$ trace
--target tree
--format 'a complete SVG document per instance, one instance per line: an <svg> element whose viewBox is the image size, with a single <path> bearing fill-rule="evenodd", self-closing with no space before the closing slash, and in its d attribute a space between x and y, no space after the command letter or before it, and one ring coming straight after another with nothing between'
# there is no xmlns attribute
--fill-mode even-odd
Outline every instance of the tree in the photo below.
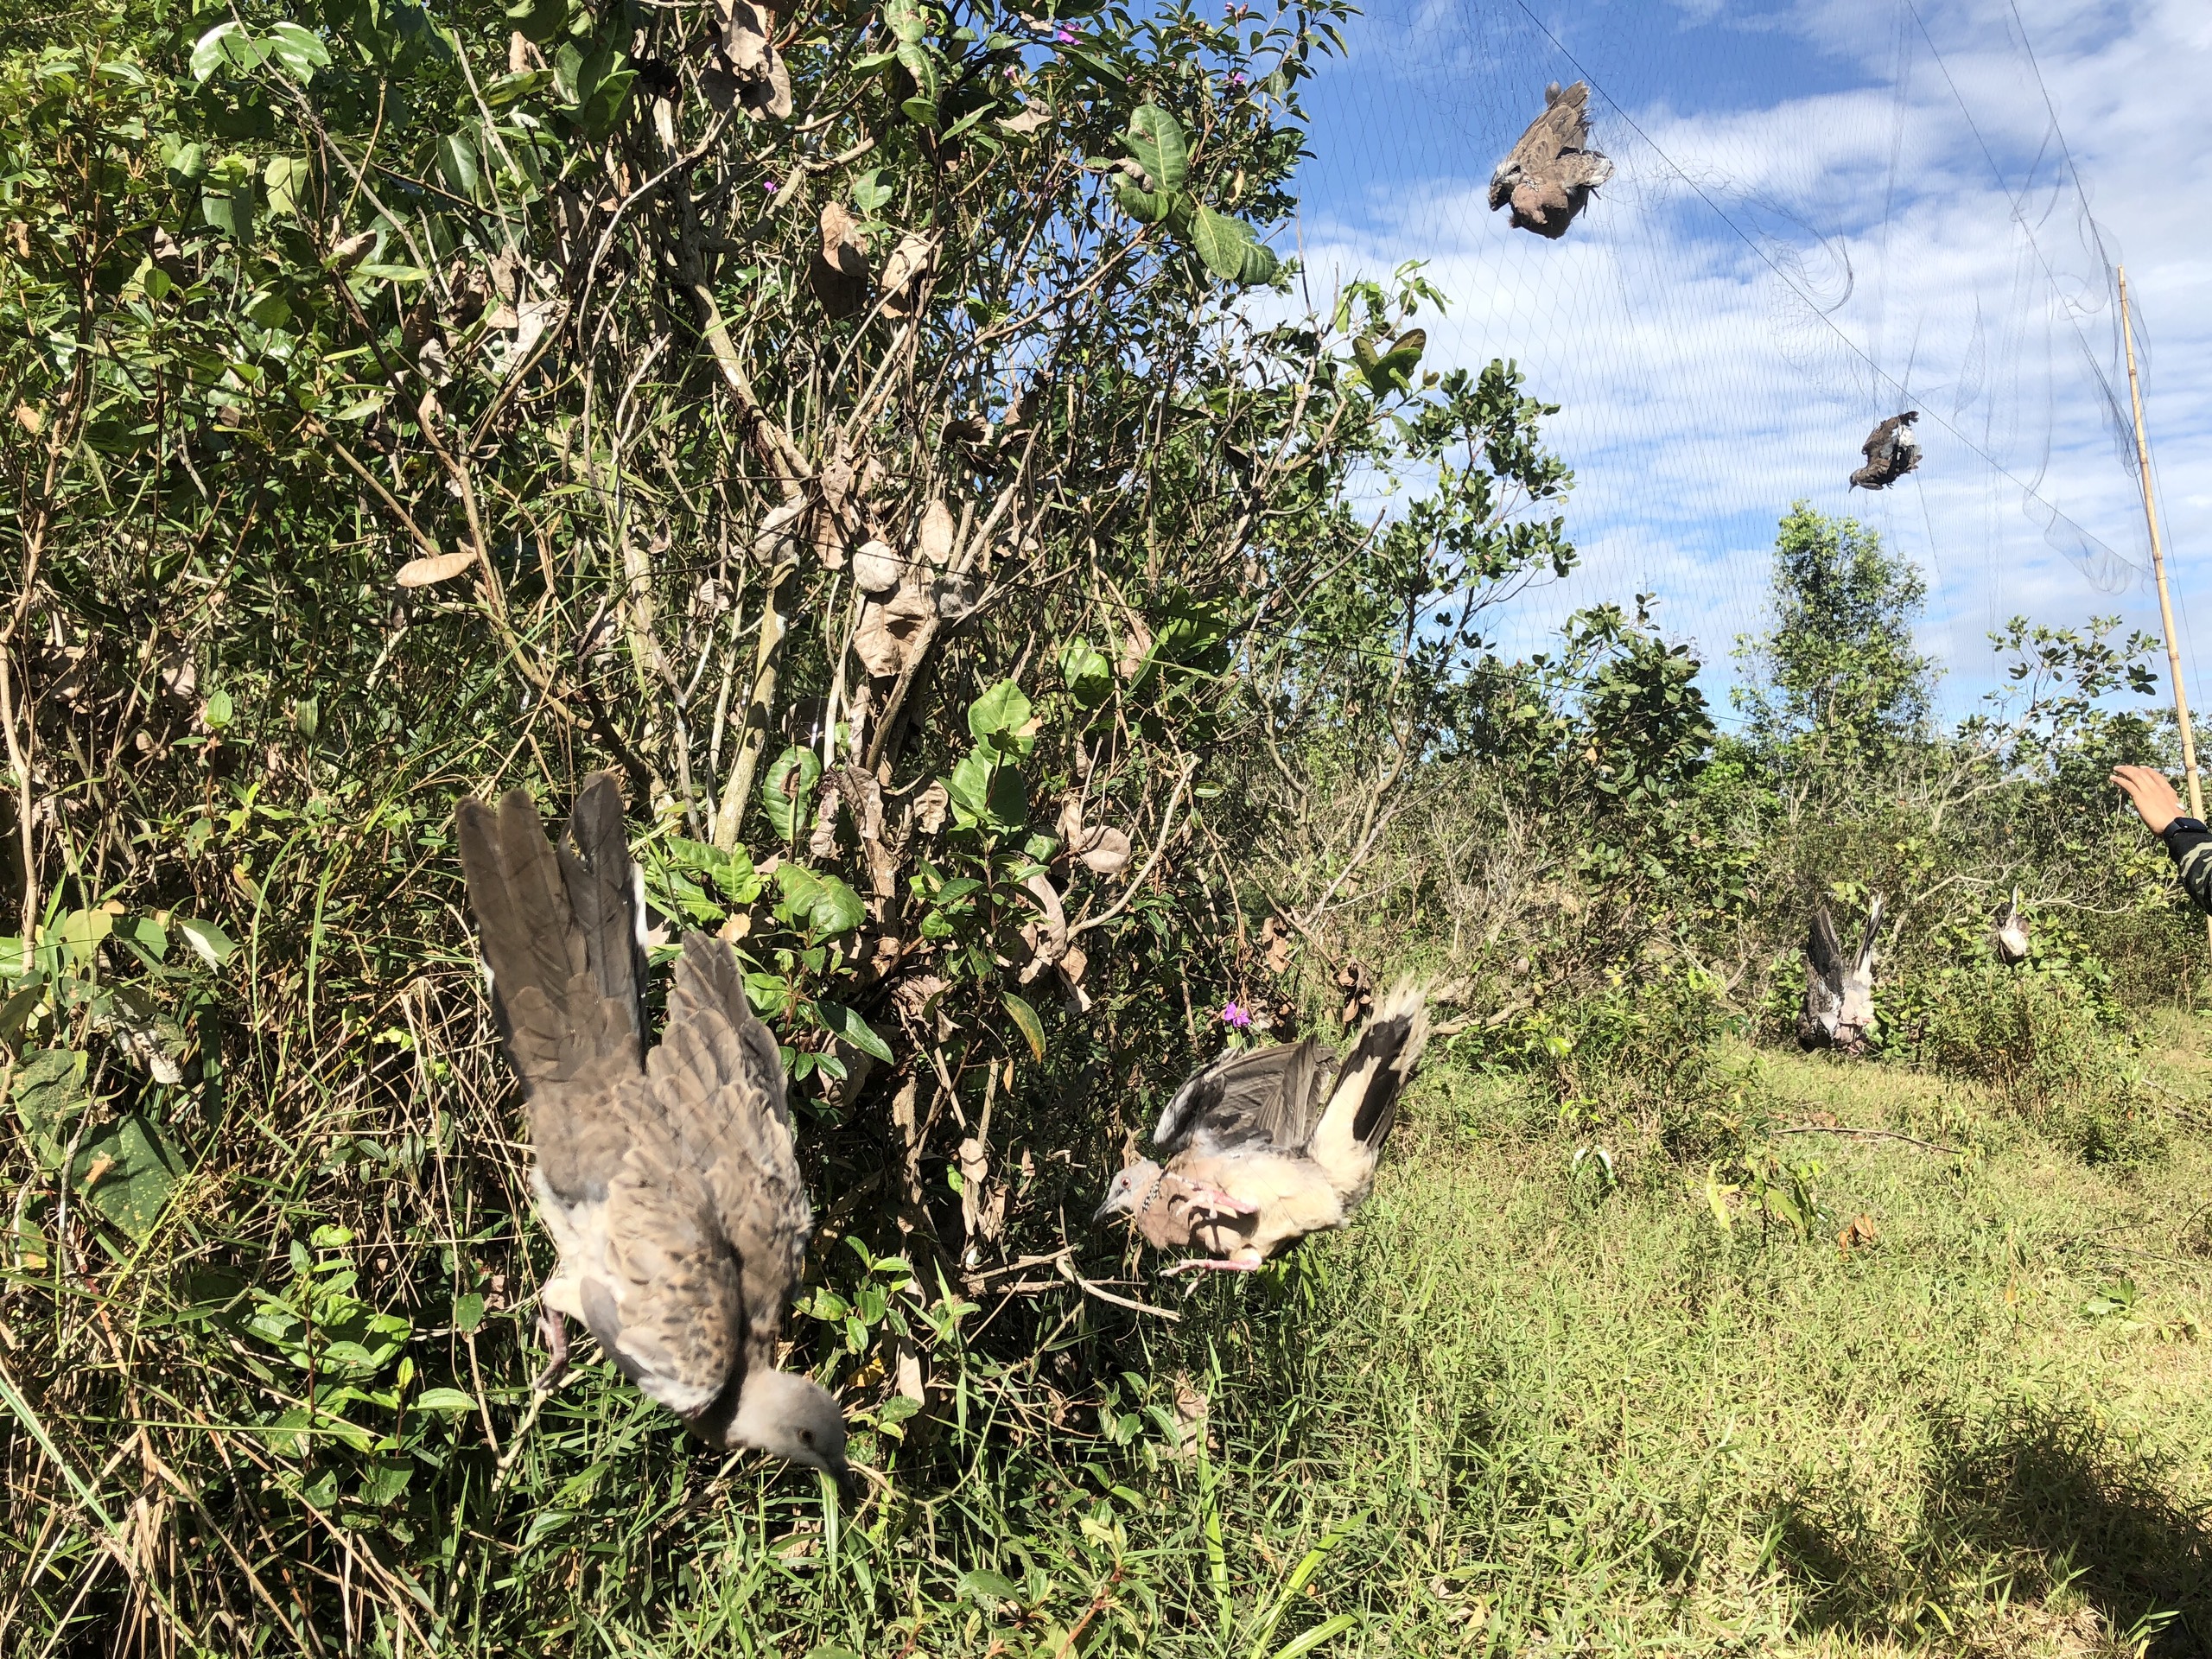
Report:
<svg viewBox="0 0 2212 1659"><path fill-rule="evenodd" d="M1915 651L1914 626L1925 606L1926 583L1916 568L1885 549L1877 532L1852 518L1824 515L1801 500L1782 521L1776 546L1769 632L1739 639L1735 654L1751 676L1732 696L1747 721L1746 739L1777 771L1792 801L1826 797L1853 785L1864 773L1879 771L1929 738L1936 660Z"/></svg>
<svg viewBox="0 0 2212 1659"><path fill-rule="evenodd" d="M824 1254L801 1360L840 1382L978 1367L1000 1393L1034 1382L1033 1329L1017 1311L968 1343L963 1278L1000 1259L1113 1242L1067 1236L1161 1084L1189 1064L1244 930L1228 858L1274 830L1249 770L1302 772L1356 727L1376 794L1430 739L1480 595L1572 561L1556 517L1507 522L1566 488L1514 372L1425 374L1417 276L1287 322L1278 237L1306 137L1298 93L1349 7L1145 10L890 1L798 10L569 0L251 0L215 11L125 0L32 21L0 53L0 715L8 771L0 1068L35 1060L35 1137L5 1148L16 1230L75 1272L105 1249L145 1293L138 1386L92 1363L89 1326L55 1318L28 1373L60 1432L188 1395L207 1421L258 1423L299 1454L280 1471L233 1473L171 1417L144 1433L219 1516L335 1580L329 1503L389 1533L422 1588L385 1605L398 1624L436 1604L524 1645L535 1632L461 1541L497 1536L532 1580L539 1510L445 1446L437 1415L484 1373L511 1430L531 1362L512 1306L545 1265L513 1160L512 1091L487 1042L448 830L454 797L524 784L560 809L589 766L622 772L656 919L733 938L787 1053L810 1186L846 1245ZM252 1599L207 1533L160 1570L186 1624ZM131 1622L105 1588L81 1602L87 1629ZM400 1425L385 1439L323 1429L346 1411ZM411 1377L442 1404L396 1417Z"/></svg>

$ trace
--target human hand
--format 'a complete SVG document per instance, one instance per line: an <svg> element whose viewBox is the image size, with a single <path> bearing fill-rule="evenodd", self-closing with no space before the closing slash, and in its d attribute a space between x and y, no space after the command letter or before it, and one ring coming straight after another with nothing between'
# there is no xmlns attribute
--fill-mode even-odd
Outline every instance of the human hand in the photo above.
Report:
<svg viewBox="0 0 2212 1659"><path fill-rule="evenodd" d="M2161 836L2175 819L2182 816L2182 804L2171 783L2161 772L2149 766L2124 765L2115 767L2108 780L2123 792L2152 833Z"/></svg>

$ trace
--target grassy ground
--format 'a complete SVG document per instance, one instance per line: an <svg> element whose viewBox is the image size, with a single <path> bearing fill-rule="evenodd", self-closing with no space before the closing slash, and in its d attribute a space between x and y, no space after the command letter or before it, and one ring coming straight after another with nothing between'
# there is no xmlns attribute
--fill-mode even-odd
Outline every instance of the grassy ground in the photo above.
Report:
<svg viewBox="0 0 2212 1659"><path fill-rule="evenodd" d="M2150 1055L2168 1150L2144 1162L2092 1167L1956 1086L1874 1065L1749 1055L1751 1103L1770 1112L1784 1160L1815 1162L1821 1222L1806 1239L1735 1207L1724 1230L1700 1172L1625 1155L1612 1185L1555 1135L1527 1133L1510 1088L1432 1065L1357 1224L1255 1279L1122 1284L1182 1319L1136 1318L1044 1274L1026 1302L1053 1335L1033 1358L976 1360L935 1415L860 1434L860 1454L892 1472L894 1495L841 1516L806 1476L701 1452L583 1347L577 1375L527 1426L524 1356L483 1386L511 1463L499 1470L465 1412L419 1446L412 1506L349 1522L345 1500L275 1467L334 1544L326 1561L256 1537L243 1494L180 1492L192 1514L145 1529L223 1523L242 1563L276 1589L266 1622L217 1615L199 1634L206 1652L758 1655L803 1659L1147 1655L1249 1659L1365 1653L2212 1654L2212 1382L2199 1327L2212 1321L2212 1234L2202 1214L2212 1139L2187 1127L2212 1099L2212 1027L2173 1023ZM71 1631L52 1652L173 1651L148 1634L51 1618L100 1586L105 1554L42 1590L22 1629ZM279 1444L235 1427L216 1436L229 1455L284 1465ZM995 1285L963 1325L1007 1317ZM48 1552L69 1518L54 1511L29 1546ZM846 1396L864 1408L886 1385L862 1375ZM192 1414L149 1395L142 1413ZM1848 1251L1834 1235L1866 1217Z"/></svg>
<svg viewBox="0 0 2212 1659"><path fill-rule="evenodd" d="M1118 1401L1095 1421L995 1422L982 1396L957 1402L976 1452L965 1479L869 1509L825 1535L820 1503L787 1478L734 1502L697 1492L689 1560L638 1591L570 1554L573 1599L552 1633L595 1650L887 1655L1686 1652L2212 1653L2212 1389L2199 1325L2212 1319L2212 1265L2192 1224L2212 1148L2177 1130L2166 1158L2129 1168L2087 1168L1949 1086L1894 1071L1766 1055L1757 1065L1777 1122L1884 1128L1971 1149L1958 1158L1910 1142L1821 1133L1777 1138L1787 1158L1816 1160L1823 1225L1804 1242L1738 1213L1728 1231L1677 1169L1624 1167L1617 1189L1574 1174L1560 1142L1515 1136L1488 1086L1438 1068L1360 1224L1263 1281L1199 1284L1175 1330L1149 1321L1126 1338L1127 1375L1071 1382ZM2212 1092L2202 1032L2176 1025L2155 1075L2183 1108ZM1176 1448L1173 1388L1179 1372L1185 1417L1206 1396L1205 1450ZM1833 1235L1863 1214L1876 1236L1843 1251Z"/></svg>

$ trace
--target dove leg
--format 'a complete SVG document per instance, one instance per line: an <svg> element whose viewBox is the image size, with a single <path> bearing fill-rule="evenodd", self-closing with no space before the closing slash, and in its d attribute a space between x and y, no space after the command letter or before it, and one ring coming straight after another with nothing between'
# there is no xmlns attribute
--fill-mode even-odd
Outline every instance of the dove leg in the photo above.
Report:
<svg viewBox="0 0 2212 1659"><path fill-rule="evenodd" d="M1211 1214L1240 1216L1257 1214L1260 1206L1256 1204L1237 1198L1218 1189L1195 1185L1188 1194L1187 1204L1192 1211L1205 1211Z"/></svg>
<svg viewBox="0 0 2212 1659"><path fill-rule="evenodd" d="M1247 1273L1256 1271L1262 1263L1258 1260L1202 1258L1185 1258L1162 1269L1160 1277L1166 1278L1189 1272L1206 1270Z"/></svg>
<svg viewBox="0 0 2212 1659"><path fill-rule="evenodd" d="M533 1390L550 1392L564 1378L569 1363L569 1345L564 1315L556 1308L545 1307L541 1310L537 1327L550 1355L545 1368L533 1382Z"/></svg>

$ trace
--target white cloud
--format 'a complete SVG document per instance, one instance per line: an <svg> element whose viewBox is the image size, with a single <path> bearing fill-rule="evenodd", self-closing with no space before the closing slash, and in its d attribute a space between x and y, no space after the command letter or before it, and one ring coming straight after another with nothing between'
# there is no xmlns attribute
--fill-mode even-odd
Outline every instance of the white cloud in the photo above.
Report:
<svg viewBox="0 0 2212 1659"><path fill-rule="evenodd" d="M1507 640L1531 645L1572 606L1656 589L1671 626L1694 637L1719 668L1735 634L1758 627L1774 521L1796 497L1866 519L1924 565L1936 592L1923 643L1952 664L1955 709L1988 683L1986 630L2016 612L2061 624L2114 609L2155 632L2158 612L2146 580L2122 595L2099 592L2024 510L2023 485L2129 560L2148 564L2140 510L2107 397L2126 398L2101 260L2007 0L1918 0L1932 45L1904 6L1812 0L1780 11L1677 0L1679 16L1644 14L1633 37L1609 7L1565 44L1624 111L1592 100L1599 140L1618 175L1560 244L1511 231L1483 200L1489 167L1540 106L1543 80L1573 74L1511 0L1423 0L1413 8L1384 4L1350 34L1358 114L1318 124L1300 233L1316 301L1332 281L1422 257L1454 308L1429 328L1429 367L1515 358L1536 395L1564 406L1549 435L1579 474L1568 522L1585 553L1584 569L1515 606ZM2212 9L2199 0L2147 0L2084 12L2074 0L2020 0L2019 11L2110 252L2126 257L2149 341L2147 391L2178 588L2212 630L2212 378L2198 371L2212 340L2212 253L2202 232L2212 200L2204 87L2212 86ZM1867 428L1906 401L1923 410L1923 469L1879 497L1844 488ZM1772 66L1767 91L1701 112L1707 71L1757 87L1743 63ZM1736 37L1757 57L1721 61Z"/></svg>

